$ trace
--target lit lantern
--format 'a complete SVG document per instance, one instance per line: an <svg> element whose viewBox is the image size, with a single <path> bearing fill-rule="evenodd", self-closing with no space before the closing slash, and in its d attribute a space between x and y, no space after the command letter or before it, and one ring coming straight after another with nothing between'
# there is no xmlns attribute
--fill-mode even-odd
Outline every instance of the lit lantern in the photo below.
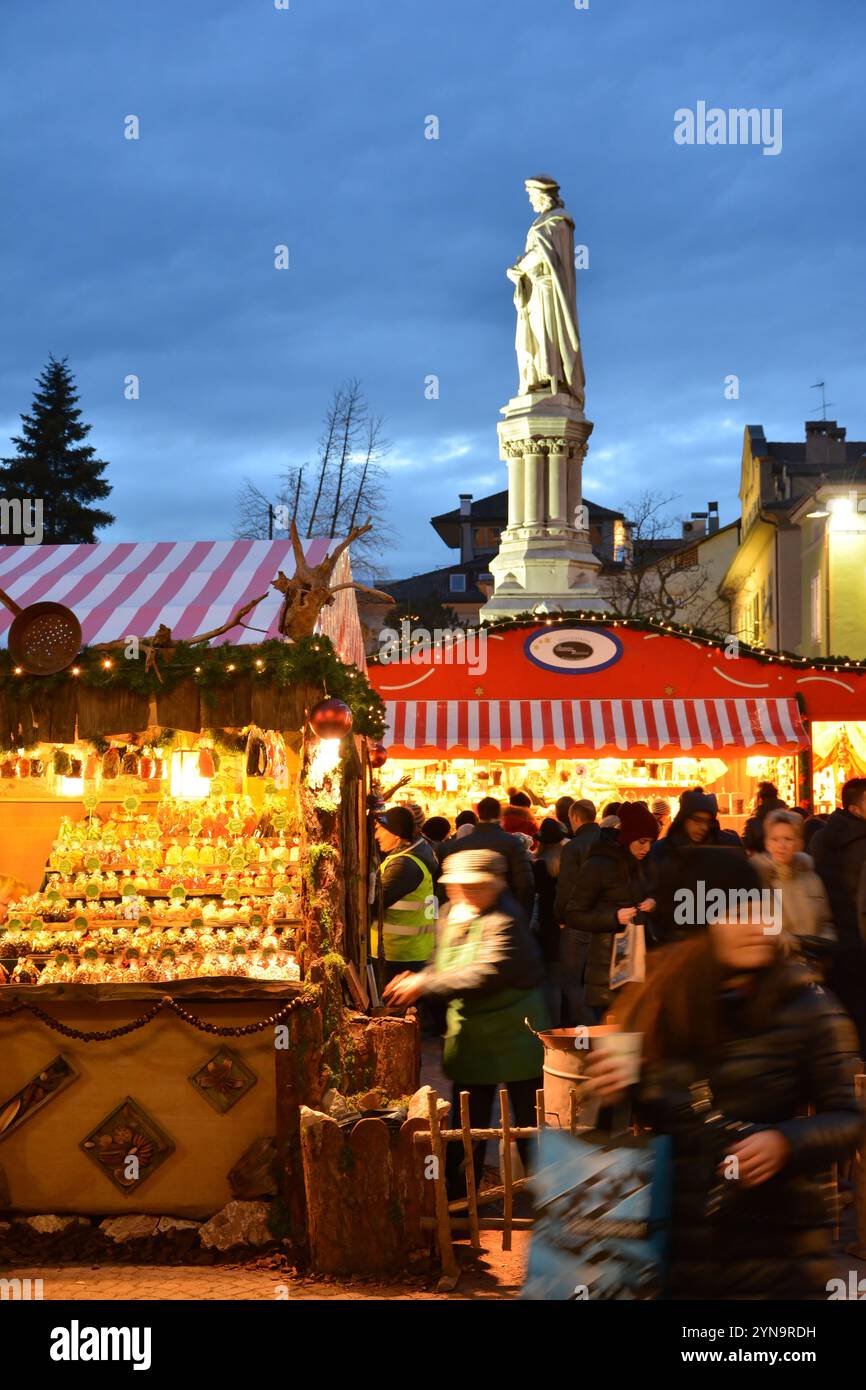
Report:
<svg viewBox="0 0 866 1390"><path fill-rule="evenodd" d="M310 713L310 725L314 733L321 739L342 738L352 730L353 718L350 708L345 702L336 698L329 698L319 702Z"/></svg>
<svg viewBox="0 0 866 1390"><path fill-rule="evenodd" d="M199 750L178 750L171 754L171 770L170 791L172 796L185 799L204 798L210 794L211 780L201 775L199 760Z"/></svg>
<svg viewBox="0 0 866 1390"><path fill-rule="evenodd" d="M373 769L380 769L386 762L388 757L388 753L383 743L378 742L370 746L369 751L369 758L370 764Z"/></svg>

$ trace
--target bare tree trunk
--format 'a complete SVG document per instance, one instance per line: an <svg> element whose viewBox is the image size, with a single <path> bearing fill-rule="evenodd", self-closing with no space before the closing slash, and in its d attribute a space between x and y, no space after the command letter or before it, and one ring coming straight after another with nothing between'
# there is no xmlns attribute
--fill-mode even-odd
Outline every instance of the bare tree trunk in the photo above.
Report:
<svg viewBox="0 0 866 1390"><path fill-rule="evenodd" d="M345 402L343 420L343 433L340 460L338 468L333 511L329 534L331 538L335 537L342 497L342 489L348 461L357 430L359 411L364 407L358 380L353 378L345 389Z"/></svg>
<svg viewBox="0 0 866 1390"><path fill-rule="evenodd" d="M333 399L326 416L326 434L320 457L321 463L317 489L307 528L308 533L311 537L314 533L315 521L331 456L334 440L343 411L344 388L340 387L335 390Z"/></svg>
<svg viewBox="0 0 866 1390"><path fill-rule="evenodd" d="M348 528L351 531L355 525L359 509L363 496L370 464L374 454L378 451L382 424L381 417L368 417L367 422L367 443L365 461L362 469Z"/></svg>
<svg viewBox="0 0 866 1390"><path fill-rule="evenodd" d="M293 509L291 518L291 522L297 525L297 517L300 500L302 480L304 470L303 465L298 471L296 488Z"/></svg>

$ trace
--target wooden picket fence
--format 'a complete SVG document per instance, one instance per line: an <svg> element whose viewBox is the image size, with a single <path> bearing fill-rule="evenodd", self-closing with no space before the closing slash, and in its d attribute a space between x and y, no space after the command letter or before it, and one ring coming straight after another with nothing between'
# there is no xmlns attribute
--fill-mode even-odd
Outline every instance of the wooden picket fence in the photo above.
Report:
<svg viewBox="0 0 866 1390"><path fill-rule="evenodd" d="M414 1144L429 1147L434 1159L432 1179L434 1185L435 1215L422 1217L421 1228L435 1232L442 1266L441 1292L455 1288L460 1275L452 1243L454 1235L469 1232L471 1249L481 1250L480 1231L501 1231L503 1251L512 1250L512 1231L532 1227L532 1218L513 1216L513 1196L527 1187L527 1179L513 1177L511 1144L516 1140L539 1138L545 1122L544 1090L536 1091L536 1126L518 1127L511 1124L507 1088L499 1091L500 1123L496 1127L473 1129L469 1123L469 1092L460 1092L460 1129L442 1129L438 1114L438 1094L431 1089L428 1098L429 1130L416 1130L413 1138ZM479 1192L476 1188L473 1158L473 1144L489 1140L500 1141L502 1156L502 1184ZM445 1175L445 1154L448 1143L462 1143L465 1161L466 1197L448 1202ZM499 1202L503 1204L503 1216L485 1216L480 1213L480 1208Z"/></svg>

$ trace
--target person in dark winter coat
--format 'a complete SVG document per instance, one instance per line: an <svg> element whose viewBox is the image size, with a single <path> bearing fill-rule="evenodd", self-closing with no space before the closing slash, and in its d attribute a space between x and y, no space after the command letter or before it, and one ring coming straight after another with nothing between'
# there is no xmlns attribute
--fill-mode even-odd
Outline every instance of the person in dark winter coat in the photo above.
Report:
<svg viewBox="0 0 866 1390"><path fill-rule="evenodd" d="M838 947L828 975L828 983L849 1011L857 1027L864 1056L866 1056L866 948L859 931L858 894L861 875L866 859L866 778L855 778L845 783L842 789L842 807L831 814L822 828L815 833L808 846L816 869L826 888L838 937Z"/></svg>
<svg viewBox="0 0 866 1390"><path fill-rule="evenodd" d="M743 829L743 844L748 853L758 853L764 851L764 822L767 815L773 811L787 809L786 803L779 798L776 786L769 781L763 781L758 784L755 807L752 817L747 820Z"/></svg>
<svg viewBox="0 0 866 1390"><path fill-rule="evenodd" d="M717 848L695 852L694 870L707 889L721 888L729 905L718 922L697 925L691 937L650 957L646 984L626 988L617 1008L617 1021L624 1030L643 1033L643 1071L632 1096L637 1119L674 1139L674 1181L668 1297L692 1300L771 1300L826 1299L834 1216L826 1194L830 1166L851 1156L864 1135L863 1113L855 1093L857 1035L837 1000L816 984L806 966L780 956L778 943L754 908L732 906L731 894L760 890L760 879L750 861ZM587 1070L598 1099L605 1105L622 1101L626 1091L622 1057L600 1051L589 1055Z"/></svg>
<svg viewBox="0 0 866 1390"><path fill-rule="evenodd" d="M572 803L568 813L571 832L571 837L563 847L555 903L556 918L561 925L565 920L565 909L580 871L593 845L600 839L600 828L597 822L595 805L590 800L579 800Z"/></svg>
<svg viewBox="0 0 866 1390"><path fill-rule="evenodd" d="M601 831L596 819L596 806L588 798L572 802L568 814L572 837L562 848L554 905L555 920L561 928L565 926L566 910L577 880L591 848L600 839ZM589 934L572 930L562 930L560 934L560 978L561 1000L559 1019L562 1026L574 1026L592 1023L592 1017L586 1014L584 991L584 977L589 944Z"/></svg>
<svg viewBox="0 0 866 1390"><path fill-rule="evenodd" d="M740 845L739 837L734 832L722 831L718 821L718 804L715 796L698 790L684 792L680 799L680 808L666 835L657 841L652 851L652 859L659 864L684 847L703 845L708 847L729 844L734 848Z"/></svg>
<svg viewBox="0 0 866 1390"><path fill-rule="evenodd" d="M432 846L437 856L440 847L450 835L451 827L450 822L445 816L434 816L427 819L422 826L422 835Z"/></svg>
<svg viewBox="0 0 866 1390"><path fill-rule="evenodd" d="M536 895L536 931L543 958L548 965L558 965L560 957L560 926L555 914L555 901L564 845L568 843L565 831L557 819L548 818L541 822L538 839L538 847L532 866Z"/></svg>
<svg viewBox="0 0 866 1390"><path fill-rule="evenodd" d="M532 915L535 897L535 886L531 861L523 841L506 830L499 820L503 809L496 798L487 796L478 803L478 824L465 837L451 839L440 847L439 855L443 869L451 853L469 850L492 850L505 857L507 868L506 875L509 889L528 920ZM444 890L439 899L445 901Z"/></svg>
<svg viewBox="0 0 866 1390"><path fill-rule="evenodd" d="M610 1001L610 969L614 935L622 931L632 920L647 925L647 915L654 911L653 874L646 858L658 833L657 823L648 809L623 803L619 813L621 825L616 842L600 839L591 849L566 907L565 920L567 929L588 934L589 942L584 980L586 1005L599 1021Z"/></svg>

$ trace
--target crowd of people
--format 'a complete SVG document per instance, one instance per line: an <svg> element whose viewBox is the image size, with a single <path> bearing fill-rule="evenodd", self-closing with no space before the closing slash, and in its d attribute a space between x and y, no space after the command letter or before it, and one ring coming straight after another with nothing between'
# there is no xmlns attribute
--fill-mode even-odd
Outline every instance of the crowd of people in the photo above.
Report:
<svg viewBox="0 0 866 1390"><path fill-rule="evenodd" d="M386 1000L396 1005L418 1003L426 1029L444 1033L443 1069L452 1082L456 1124L459 1092L469 1090L471 1125L487 1126L496 1083L507 1085L518 1126L533 1125L535 1092L542 1086L542 1047L536 1035L549 1027L590 1028L607 1020L642 1036L641 1080L633 1085L616 1053L593 1049L587 1064L590 1090L609 1109L629 1098L637 1122L674 1137L675 1171L670 1273L671 1297L824 1298L833 1219L827 1204L827 1170L848 1163L864 1132L854 1079L866 1050L866 778L846 782L838 809L824 817L786 806L770 783L762 783L742 834L721 827L716 797L699 788L684 792L675 811L665 800L606 804L562 796L549 811L515 788L505 805L489 795L454 818L429 818L413 803L376 810ZM457 1145L448 1178L452 1196L464 1190ZM727 906L713 914L700 909L713 895ZM763 911L768 899L775 905L770 924Z"/></svg>

